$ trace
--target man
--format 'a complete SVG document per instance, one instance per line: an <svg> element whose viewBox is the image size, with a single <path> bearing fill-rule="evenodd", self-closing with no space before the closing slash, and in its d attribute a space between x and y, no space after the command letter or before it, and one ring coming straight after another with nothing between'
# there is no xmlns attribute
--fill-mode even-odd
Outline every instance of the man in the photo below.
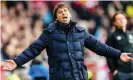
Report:
<svg viewBox="0 0 133 80"><path fill-rule="evenodd" d="M4 61L7 63L4 65L4 69L10 71L11 71L17 67L22 65L34 58L41 53L42 50L46 48L48 56L48 60L50 76L50 80L88 80L87 75L87 70L84 64L84 46L97 53L97 54L112 58L117 60L118 59L123 60L121 61L127 62L131 60L133 60L132 58L128 56L131 53L121 53L121 51L117 50L99 42L98 40L91 35L87 33L84 28L81 27L76 25L76 23L71 21L71 14L70 10L66 4L61 3L57 5L54 10L54 18L55 22L51 23L42 33L39 38L35 41L25 50L18 56L13 59L14 60L10 60Z"/></svg>
<svg viewBox="0 0 133 80"><path fill-rule="evenodd" d="M117 12L113 17L113 19L112 19L116 29L115 30L108 38L107 40L107 44L117 49L121 50L121 52L128 52L132 54L129 56L133 57L133 34L130 32L126 30L127 21L125 16L124 13L120 12ZM113 75L114 80L133 80L133 61L130 61L126 63L119 60L115 60L108 58L107 59L108 65Z"/></svg>

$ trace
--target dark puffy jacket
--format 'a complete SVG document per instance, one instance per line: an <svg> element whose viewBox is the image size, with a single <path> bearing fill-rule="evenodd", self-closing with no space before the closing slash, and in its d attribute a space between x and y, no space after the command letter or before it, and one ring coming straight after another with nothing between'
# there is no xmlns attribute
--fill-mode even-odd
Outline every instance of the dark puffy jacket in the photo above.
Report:
<svg viewBox="0 0 133 80"><path fill-rule="evenodd" d="M108 38L106 43L110 46L111 46L117 49L121 50L121 52L127 52L131 53L130 57L133 57L133 34L129 31L123 32L123 30L121 29L116 29L115 32L112 33ZM126 63L121 61L122 60L115 60L108 58L107 59L108 65L112 73L117 69L118 71L122 72L129 73L133 72L133 61L132 60Z"/></svg>
<svg viewBox="0 0 133 80"><path fill-rule="evenodd" d="M65 32L61 27L64 27L63 23L55 22L53 23L52 23L45 29L44 30L38 39L31 44L26 50L22 52L22 54L18 56L13 59L17 64L18 66L22 65L30 60L34 58L41 53L42 50L46 48L48 56L49 69L50 73L50 80L88 80L87 75L87 70L84 64L84 47L86 47L100 55L107 56L105 57L110 57L115 59L119 59L120 53L120 51L113 48L109 47L106 45L101 43L95 38L91 35L86 32L85 29L72 23L70 26L71 28L67 34Z"/></svg>

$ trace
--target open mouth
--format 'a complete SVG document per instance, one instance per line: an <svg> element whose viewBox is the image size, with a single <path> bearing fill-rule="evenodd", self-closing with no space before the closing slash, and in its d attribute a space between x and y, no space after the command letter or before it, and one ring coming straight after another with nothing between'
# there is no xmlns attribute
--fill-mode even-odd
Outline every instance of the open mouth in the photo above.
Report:
<svg viewBox="0 0 133 80"><path fill-rule="evenodd" d="M63 17L63 19L68 19L68 17Z"/></svg>

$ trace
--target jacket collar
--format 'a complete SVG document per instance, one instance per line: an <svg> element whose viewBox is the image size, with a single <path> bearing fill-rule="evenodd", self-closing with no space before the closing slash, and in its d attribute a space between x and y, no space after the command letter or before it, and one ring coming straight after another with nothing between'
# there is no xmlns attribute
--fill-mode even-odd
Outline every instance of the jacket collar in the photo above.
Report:
<svg viewBox="0 0 133 80"><path fill-rule="evenodd" d="M86 30L84 28L77 25L76 26L77 23L73 21L69 21L71 22L67 25L62 23L58 21L54 22L59 25L56 25L60 28L64 28L69 27L73 28L73 26L76 30L81 31Z"/></svg>
<svg viewBox="0 0 133 80"><path fill-rule="evenodd" d="M54 22L50 24L49 25L49 26L44 29L50 32L54 31L56 28L61 27L65 27L65 24L61 23L57 21ZM76 30L81 31L86 30L84 28L76 25L78 23L71 21L71 25L70 23L71 27L75 27ZM58 25L60 26L57 26Z"/></svg>
<svg viewBox="0 0 133 80"><path fill-rule="evenodd" d="M124 32L122 31L124 30L116 28L116 30L115 31L120 33L126 33L128 31Z"/></svg>
<svg viewBox="0 0 133 80"><path fill-rule="evenodd" d="M79 31L84 31L85 29L83 27L79 26L75 26L75 28Z"/></svg>
<svg viewBox="0 0 133 80"><path fill-rule="evenodd" d="M65 24L58 21L55 21L55 26L56 24L57 28L61 29L64 28L69 28L76 25L76 22L70 21L70 23L69 24Z"/></svg>

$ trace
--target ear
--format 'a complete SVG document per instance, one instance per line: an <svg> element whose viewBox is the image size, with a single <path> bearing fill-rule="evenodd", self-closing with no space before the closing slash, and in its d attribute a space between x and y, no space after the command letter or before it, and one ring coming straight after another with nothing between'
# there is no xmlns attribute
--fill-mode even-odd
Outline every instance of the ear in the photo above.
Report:
<svg viewBox="0 0 133 80"><path fill-rule="evenodd" d="M58 20L56 17L56 22Z"/></svg>

